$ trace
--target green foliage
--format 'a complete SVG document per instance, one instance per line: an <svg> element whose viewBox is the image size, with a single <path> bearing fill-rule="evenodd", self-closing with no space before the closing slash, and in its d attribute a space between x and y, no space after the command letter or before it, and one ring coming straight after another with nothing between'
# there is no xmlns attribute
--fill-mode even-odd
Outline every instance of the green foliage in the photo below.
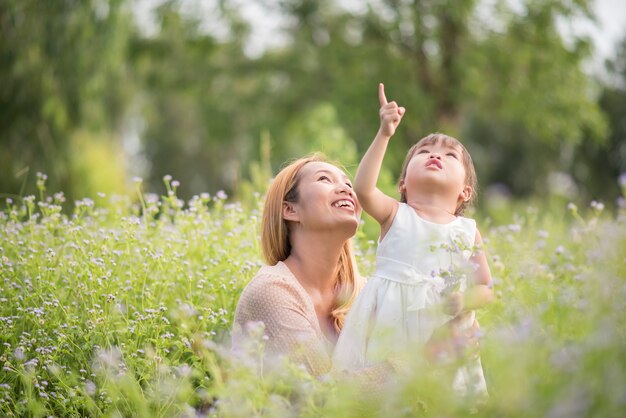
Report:
<svg viewBox="0 0 626 418"><path fill-rule="evenodd" d="M606 182L607 178L619 178L626 170L626 125L623 121L626 113L626 38L624 38L618 47L615 58L607 62L607 69L611 82L603 88L599 100L599 104L607 119L610 131L603 144L599 144L591 138L585 137L574 160L572 172L579 184L584 184L588 194L591 198L600 199L598 198L620 196L619 185L613 182Z"/></svg>
<svg viewBox="0 0 626 418"><path fill-rule="evenodd" d="M262 327L256 328L257 338L241 353L231 353L227 343L237 301L242 288L261 266L257 235L260 199L249 207L227 201L224 194L195 196L186 204L176 196L179 183L166 175L163 196L141 193L142 183L136 180L137 199L111 195L77 201L71 214L62 213L65 197L60 193L48 197L43 174L36 182L40 197L28 196L21 202L8 202L8 208L0 214L0 402L1 416L227 416L238 417L261 416L477 416L467 402L454 396L447 385L450 369L415 366L377 393L350 382L313 378L291 363L262 373L257 360L263 348ZM551 212L520 206L495 206L480 225L495 280L496 302L478 313L482 331L481 356L490 392L490 401L477 407L479 416L619 416L623 408L623 383L626 379L626 362L623 355L626 299L626 214L623 210L615 215L607 213L602 204L595 202L587 209L557 207ZM361 231L357 239L357 257L363 274L371 272L374 246Z"/></svg>
<svg viewBox="0 0 626 418"><path fill-rule="evenodd" d="M70 145L72 152L70 159L71 172L76 175L73 186L74 194L78 196L91 196L94 190L107 194L127 194L130 190L127 180L128 176L128 163L125 155L119 144L107 137L98 137L85 131L77 131L71 138Z"/></svg>
<svg viewBox="0 0 626 418"><path fill-rule="evenodd" d="M176 182L167 180L167 194L161 197L150 194L143 196L138 204L117 196L77 201L72 215L61 214L62 194L46 196L43 176L40 181L41 201L28 196L22 205L12 205L2 216L2 302L0 310L2 333L2 370L0 380L15 395L3 396L0 416L43 415L74 416L121 412L125 416L170 416L169 409L191 403L198 407L211 402L210 394L219 375L213 356L203 345L205 341L220 341L230 328L238 293L260 265L256 242L256 210L243 212L239 205L226 203L223 195L194 197L182 211L183 202L175 196Z"/></svg>
<svg viewBox="0 0 626 418"><path fill-rule="evenodd" d="M321 103L303 115L303 121L294 122L287 126L285 135L291 140L286 146L288 155L304 155L319 152L324 153L330 160L339 161L344 167L356 168L359 159L354 141L349 138L339 123L337 113L334 107L328 103ZM354 175L354 169L351 174Z"/></svg>
<svg viewBox="0 0 626 418"><path fill-rule="evenodd" d="M116 164L108 170L112 178L127 178L126 169L145 178L147 189L157 190L163 173L170 173L182 182L178 194L186 198L205 190L224 190L231 195L248 195L244 189L265 175L258 174L259 136L267 132L272 141L270 161L273 168L310 150L327 152L352 169L378 129L376 85L384 81L389 95L407 108L407 114L390 146L385 162L389 177L397 176L406 151L417 139L436 130L459 136L473 153L482 185L501 183L515 196L547 195L546 176L566 174L576 181L584 197L617 198L616 188L606 188L624 164L613 164L611 172L595 169L615 148L615 137L609 131L619 129L620 101L614 100L611 89L604 92L582 69L591 52L590 40L580 36L565 40L556 25L575 17L591 19L590 1L549 1L493 2L488 11L480 1L373 1L349 10L332 1L289 0L278 2L254 1L255 9L281 15L282 26L274 36L284 41L264 51L249 53L253 23L246 20L236 2L163 1L133 20L135 3L126 0L46 2L7 0L0 12L0 77L4 82L0 91L0 191L19 197L34 192L28 188L36 171L49 173L51 188L64 190L70 199L97 192L99 173L88 173L77 161L74 137L95 138L93 149L124 149L129 165ZM88 167L91 172L103 172L98 164ZM142 28L145 21L155 24L149 31ZM614 64L620 68L618 52Z"/></svg>
<svg viewBox="0 0 626 418"><path fill-rule="evenodd" d="M81 127L95 131L114 130L121 121L124 105L130 93L125 72L125 50L129 33L128 17L123 11L123 1L89 2L74 0L59 2L43 2L28 0L6 0L0 9L0 77L2 84L0 91L0 188L5 192L22 195L33 191L24 189L31 184L35 172L44 171L50 174L52 185L73 193L72 180L77 180L69 161L72 154L70 139L74 130Z"/></svg>

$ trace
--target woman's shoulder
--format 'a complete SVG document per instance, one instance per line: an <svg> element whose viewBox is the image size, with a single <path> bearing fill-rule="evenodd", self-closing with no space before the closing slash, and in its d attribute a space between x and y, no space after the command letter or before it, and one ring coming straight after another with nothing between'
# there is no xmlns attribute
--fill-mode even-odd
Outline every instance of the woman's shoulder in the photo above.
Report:
<svg viewBox="0 0 626 418"><path fill-rule="evenodd" d="M239 305L257 305L277 304L284 305L290 302L300 304L304 303L305 299L302 293L304 291L299 284L296 279L284 263L280 262L273 266L263 266L255 276L251 280L244 289L240 298Z"/></svg>

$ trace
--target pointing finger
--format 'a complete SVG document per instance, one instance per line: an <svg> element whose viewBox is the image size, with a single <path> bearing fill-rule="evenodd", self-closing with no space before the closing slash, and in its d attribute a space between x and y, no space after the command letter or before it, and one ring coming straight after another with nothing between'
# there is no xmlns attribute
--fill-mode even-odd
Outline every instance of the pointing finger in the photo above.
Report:
<svg viewBox="0 0 626 418"><path fill-rule="evenodd" d="M387 99L385 95L384 89L384 85L383 83L379 83L379 99L380 105L381 107L387 104Z"/></svg>

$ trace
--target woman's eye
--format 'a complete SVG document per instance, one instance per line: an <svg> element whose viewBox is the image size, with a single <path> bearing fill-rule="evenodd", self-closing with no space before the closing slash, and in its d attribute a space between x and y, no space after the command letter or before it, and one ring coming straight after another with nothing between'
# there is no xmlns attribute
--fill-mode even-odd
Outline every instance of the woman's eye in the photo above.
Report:
<svg viewBox="0 0 626 418"><path fill-rule="evenodd" d="M345 183L349 188L353 188L352 184L350 183Z"/></svg>

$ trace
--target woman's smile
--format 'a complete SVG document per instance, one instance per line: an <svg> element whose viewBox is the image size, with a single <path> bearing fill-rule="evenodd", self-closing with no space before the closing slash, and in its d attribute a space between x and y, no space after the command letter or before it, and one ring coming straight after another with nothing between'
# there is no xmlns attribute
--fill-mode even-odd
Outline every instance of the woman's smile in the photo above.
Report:
<svg viewBox="0 0 626 418"><path fill-rule="evenodd" d="M352 212L356 211L355 210L355 205L354 200L350 199L343 198L333 203L332 206L337 208L350 210Z"/></svg>

